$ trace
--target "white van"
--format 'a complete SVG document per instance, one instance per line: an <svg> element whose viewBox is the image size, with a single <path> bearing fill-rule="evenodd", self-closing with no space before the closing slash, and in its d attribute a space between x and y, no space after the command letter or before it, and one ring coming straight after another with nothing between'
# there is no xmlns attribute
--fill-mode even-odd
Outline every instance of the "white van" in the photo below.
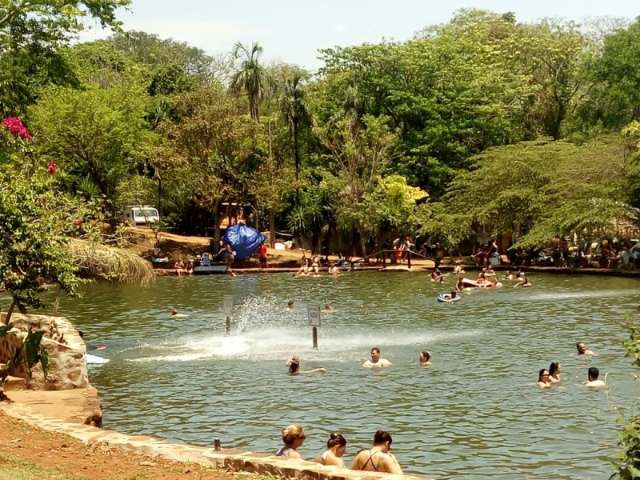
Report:
<svg viewBox="0 0 640 480"><path fill-rule="evenodd" d="M130 207L127 215L127 219L130 224L135 226L140 225L156 224L160 222L159 213L156 208L149 206L138 206L136 207Z"/></svg>

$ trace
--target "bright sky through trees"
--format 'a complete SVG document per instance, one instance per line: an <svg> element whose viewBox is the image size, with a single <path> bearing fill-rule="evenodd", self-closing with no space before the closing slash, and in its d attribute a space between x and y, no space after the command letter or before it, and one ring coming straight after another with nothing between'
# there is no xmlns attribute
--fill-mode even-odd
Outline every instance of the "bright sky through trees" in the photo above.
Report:
<svg viewBox="0 0 640 480"><path fill-rule="evenodd" d="M431 0L398 0L394 2L383 0L321 0L315 1L277 0L268 2L263 0L247 0L241 3L216 0L190 0L186 2L176 2L172 0L133 0L131 10L120 15L126 29L140 30L187 42L211 53L229 52L236 41L247 43L255 40L264 47L265 59L280 60L312 68L318 67L317 50L338 45L344 46L366 42L379 42L382 38L404 40L425 26L449 21L454 11L463 8L477 8L500 12L512 11L520 21L531 21L545 17L559 17L579 21L600 16L634 18L640 14L640 4L635 0L538 0L534 2L525 0L451 0L446 2ZM81 40L107 36L96 27L93 31L83 33Z"/></svg>

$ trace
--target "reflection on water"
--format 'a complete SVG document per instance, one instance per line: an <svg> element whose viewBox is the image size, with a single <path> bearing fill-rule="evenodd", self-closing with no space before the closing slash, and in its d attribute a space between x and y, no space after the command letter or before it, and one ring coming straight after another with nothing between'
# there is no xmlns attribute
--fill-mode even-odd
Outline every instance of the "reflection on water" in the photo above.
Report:
<svg viewBox="0 0 640 480"><path fill-rule="evenodd" d="M64 300L61 311L86 332L87 341L109 345L103 354L112 360L109 364L91 369L92 382L99 388L105 408L105 426L131 433L145 433L206 445L220 437L224 445L270 452L279 447L279 429L289 423L302 423L308 431L302 454L308 458L321 451L330 431L341 430L349 441L348 458L370 442L373 432L381 427L393 433L396 454L407 471L443 478L512 478L516 475L539 479L601 479L609 476L608 455L615 451L617 417L639 395L620 344L624 332L620 321L637 308L639 281L632 279L532 275L535 288L472 292L455 305L437 304L435 296L447 288L430 283L426 274L388 273L357 273L338 278L294 279L287 275L162 278L149 287L93 285L81 299ZM333 302L335 313L323 315L318 352L312 350L305 305ZM560 386L541 392L535 385L538 370L559 360L564 378ZM287 377L285 361L293 352L301 355L304 368L325 366L329 374ZM591 364L608 373L609 392L586 391L581 385ZM385 371L369 371L359 367L375 344L394 365ZM235 299L233 336L224 337L223 297L230 294ZM583 340L600 355L591 360L574 356L576 340ZM433 367L419 368L417 354L425 348L433 354ZM171 306L188 316L176 319L169 316ZM286 310L287 300L295 300L295 311Z"/></svg>

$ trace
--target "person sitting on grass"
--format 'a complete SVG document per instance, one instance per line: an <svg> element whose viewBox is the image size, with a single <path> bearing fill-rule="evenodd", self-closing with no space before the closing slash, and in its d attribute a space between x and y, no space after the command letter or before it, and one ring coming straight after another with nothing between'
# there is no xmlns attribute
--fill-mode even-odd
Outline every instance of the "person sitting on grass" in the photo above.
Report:
<svg viewBox="0 0 640 480"><path fill-rule="evenodd" d="M277 451L275 455L281 457L302 459L302 455L296 450L302 446L306 437L302 426L294 424L282 429L282 440L285 445Z"/></svg>
<svg viewBox="0 0 640 480"><path fill-rule="evenodd" d="M586 382L585 381L585 386L596 389L602 389L607 387L606 383L598 378L599 376L599 369L595 367L590 367L588 370L588 378Z"/></svg>
<svg viewBox="0 0 640 480"><path fill-rule="evenodd" d="M340 468L344 468L344 462L342 458L346 451L347 442L343 435L339 432L335 432L330 434L329 440L327 442L327 450L316 458L317 462L323 465L332 466L336 466Z"/></svg>
<svg viewBox="0 0 640 480"><path fill-rule="evenodd" d="M356 456L352 465L353 470L378 472L396 474L403 474L402 470L397 460L390 451L391 450L392 438L390 434L385 431L379 430L374 434L373 447L368 450L361 450Z"/></svg>

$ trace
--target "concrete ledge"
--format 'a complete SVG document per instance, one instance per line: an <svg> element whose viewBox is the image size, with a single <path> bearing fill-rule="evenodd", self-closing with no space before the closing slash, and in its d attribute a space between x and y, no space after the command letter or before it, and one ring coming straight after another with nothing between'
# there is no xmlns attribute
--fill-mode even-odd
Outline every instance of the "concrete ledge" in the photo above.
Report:
<svg viewBox="0 0 640 480"><path fill-rule="evenodd" d="M321 465L317 463L303 460L285 459L271 455L251 452L239 452L235 449L216 451L212 449L184 444L175 444L149 436L133 436L46 416L39 413L37 404L8 403L4 402L0 406L4 413L46 431L65 434L77 439L88 445L113 447L178 462L185 462L226 469L234 471L273 475L279 477L300 480L413 480L425 478L405 475L395 475L373 472L356 471Z"/></svg>

